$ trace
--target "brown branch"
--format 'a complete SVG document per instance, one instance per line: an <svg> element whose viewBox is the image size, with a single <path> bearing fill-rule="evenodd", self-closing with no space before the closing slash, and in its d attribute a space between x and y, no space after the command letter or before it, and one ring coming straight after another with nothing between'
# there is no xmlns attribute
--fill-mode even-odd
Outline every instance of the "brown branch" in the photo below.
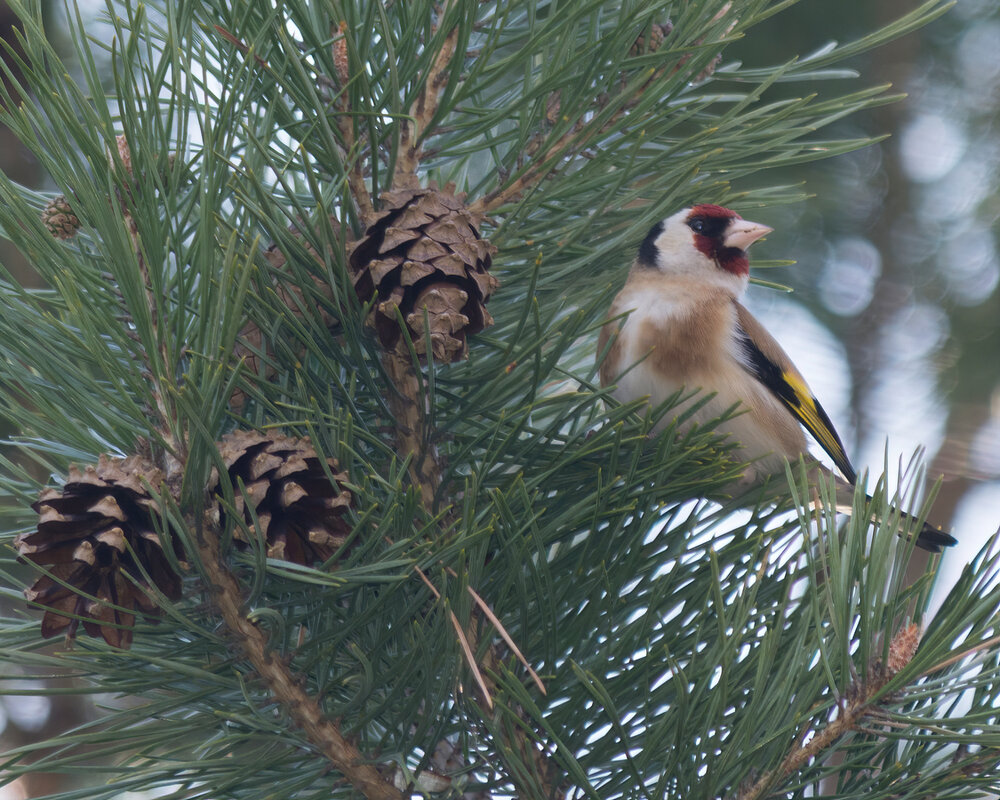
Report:
<svg viewBox="0 0 1000 800"><path fill-rule="evenodd" d="M213 25L214 30L223 38L235 47L245 56L251 54L251 47L227 30L218 25ZM270 69L269 65L264 59L257 55L253 54L254 59L259 66L265 69Z"/></svg>
<svg viewBox="0 0 1000 800"><path fill-rule="evenodd" d="M465 633L453 611L449 609L450 618L465 658L481 692L474 700L484 715L492 715L494 711L493 697L497 692L497 685L491 674L497 671L502 658L498 644L492 644L484 655L482 667L476 662L474 654L478 642L475 627ZM506 743L518 751L526 764L530 764L543 789L539 796L558 799L565 796L565 792L553 783L553 769L547 753L536 747L526 732L533 727L529 719L518 709L512 707L511 712L518 717L519 725L513 729L513 737ZM480 611L496 628L505 642L528 671L541 692L545 694L546 690L536 672L530 666L499 620L481 597L470 586L465 587ZM517 790L516 797L525 798L535 795L530 786L523 785L523 779L512 774L511 778ZM414 570L436 598L441 599L440 592L419 567L413 566Z"/></svg>
<svg viewBox="0 0 1000 800"><path fill-rule="evenodd" d="M433 513L434 498L441 481L442 469L434 447L428 443L425 434L425 414L420 383L413 364L404 356L387 350L383 357L383 364L393 386L388 399L395 423L397 449L401 455L410 457L409 471L412 482L420 490L422 503L427 513ZM411 120L403 120L401 124L400 143L401 155L396 164L392 185L393 189L418 188L417 170L422 154L421 139L438 108L441 93L447 83L449 66L456 49L458 30L457 26L448 33L425 77L423 85L410 111ZM448 12L448 2L439 11L442 20Z"/></svg>
<svg viewBox="0 0 1000 800"><path fill-rule="evenodd" d="M448 68L455 53L458 37L458 26L449 32L441 46L427 74L422 87L410 110L410 119L401 121L400 142L401 156L397 162L393 182L395 188L411 187L417 184L416 172L423 153L421 141L425 138L429 124L438 109L441 94L448 81ZM447 13L449 4L445 4L440 13L442 19Z"/></svg>
<svg viewBox="0 0 1000 800"><path fill-rule="evenodd" d="M595 119L588 122L578 121L541 155L536 156L545 140L544 135L538 134L528 145L525 152L533 160L528 168L510 184L499 187L479 198L470 205L470 212L484 217L507 203L516 199L530 188L543 180L554 171L558 163L557 156L570 154L582 150L596 137L608 131L630 110L638 103L643 94L667 69L662 68L653 72L640 89L603 123L597 124ZM600 113L607 105L611 97L605 94L596 99L596 111Z"/></svg>
<svg viewBox="0 0 1000 800"><path fill-rule="evenodd" d="M387 349L383 355L383 365L392 385L388 398L396 433L397 452L402 456L410 458L409 471L411 482L419 489L423 507L430 514L434 513L435 499L442 482L443 469L434 445L429 441L423 392L415 364L405 355ZM422 143L426 138L431 122L438 110L441 94L447 84L450 65L455 55L458 36L457 26L447 34L424 79L423 85L410 110L409 118L401 122L398 158L391 185L394 190L419 187L417 172L424 153ZM501 661L498 645L492 645L487 650L481 666L475 660L478 639L474 623L465 631L452 611L448 611L462 650L480 690L474 700L486 716L494 713L492 696L495 692L495 683L490 674ZM543 796L559 798L565 793L555 790L551 778L553 770L547 755L536 747L526 732L531 723L519 713L523 727L517 727L507 744L525 754L530 753L530 761L545 790ZM483 600L473 592L473 597L477 604L473 619L481 612L490 620L527 667L527 662ZM520 796L532 796L531 786L522 787L517 776L511 776ZM424 574L417 568L418 574L437 596L437 591ZM529 665L528 670L544 694L544 687ZM442 20L446 15L449 7L447 2L439 12Z"/></svg>
<svg viewBox="0 0 1000 800"><path fill-rule="evenodd" d="M995 645L1000 644L1000 636L981 642L955 654L948 658L924 670L921 676L925 676L937 671L945 668L963 659L969 655Z"/></svg>
<svg viewBox="0 0 1000 800"><path fill-rule="evenodd" d="M879 724L891 726L895 724L885 718L884 712L873 703L878 694L912 659L919 643L921 629L915 623L899 629L890 642L887 662L876 661L869 665L868 673L863 684L855 680L850 684L838 718L817 732L812 724L808 723L800 730L790 751L776 769L769 771L747 788L739 791L736 800L756 800L775 782L786 778L832 745L842 736L852 731L872 733L864 723L869 718ZM816 733L807 744L803 744L810 733Z"/></svg>
<svg viewBox="0 0 1000 800"><path fill-rule="evenodd" d="M213 587L215 604L239 648L266 684L272 696L304 731L309 741L369 800L403 800L402 793L381 777L379 772L342 733L338 724L326 717L317 700L305 692L299 679L284 660L270 650L264 633L242 611L244 597L237 580L222 563L213 526L208 526L199 548L206 575Z"/></svg>
<svg viewBox="0 0 1000 800"><path fill-rule="evenodd" d="M169 483L179 474L179 468L185 457L183 442L178 440L170 431L171 410L168 406L159 375L160 371L154 368L149 361L149 354L143 349L146 370L152 385L152 393L158 418L158 426L169 451L163 455L162 464ZM158 325L157 303L152 291L152 286L137 226L134 219L122 200L121 208L127 233L132 244L142 278L147 305L154 328ZM164 367L168 367L169 356L164 342L160 347L160 357Z"/></svg>
<svg viewBox="0 0 1000 800"><path fill-rule="evenodd" d="M121 164L123 185L114 190L126 232L133 251L142 281L145 300L153 329L158 329L160 321L160 306L153 292L150 274L137 224L129 208L128 201L135 188L131 154L126 134L118 134L116 138L116 151ZM168 483L173 483L180 474L182 464L186 456L186 443L175 436L171 430L170 421L173 417L160 377L162 370L153 368L147 348L143 348L141 356L151 384L158 429L167 447L167 452L161 454L160 465L166 474ZM171 375L173 370L165 339L159 345L159 357L163 368ZM113 153L108 151L108 163L112 172L117 168ZM131 312L125 307L126 320L132 323ZM137 337L127 332L133 340L139 341Z"/></svg>
<svg viewBox="0 0 1000 800"><path fill-rule="evenodd" d="M482 693L482 697L488 709L492 710L493 702L490 690L475 658L472 645L453 610L448 609L451 621L457 635L464 656ZM439 591L418 566L414 565L413 568L423 582L430 590L437 600L441 600L441 595Z"/></svg>
<svg viewBox="0 0 1000 800"><path fill-rule="evenodd" d="M347 174L348 187L362 221L366 226L373 221L375 214L372 198L364 177L362 163L356 151L356 141L354 127L354 119L349 110L345 96L345 109L335 115L335 121L343 139L344 151L344 159L353 159Z"/></svg>
<svg viewBox="0 0 1000 800"><path fill-rule="evenodd" d="M199 551L208 581L214 589L215 603L229 631L236 640L240 649L266 684L271 694L305 732L308 739L368 800L402 800L402 793L383 779L376 768L365 760L355 746L344 737L338 725L326 717L317 701L306 693L286 662L270 652L264 633L242 613L243 594L237 580L222 564L216 532L210 520L206 518L205 534L201 539ZM186 443L171 432L163 388L157 377L157 370L151 370L153 381L152 391L160 418L158 427L170 451L165 454L168 484L175 483L183 472L187 452ZM123 199L121 204L124 220L144 281L147 302L154 327L158 325L159 319L141 241L136 224ZM119 149L127 168L131 174L124 137L119 137ZM160 356L166 365L168 354L163 346Z"/></svg>
<svg viewBox="0 0 1000 800"><path fill-rule="evenodd" d="M354 125L355 121L350 112L350 105L345 86L344 93L338 102L334 119L343 141L343 157L345 161L351 160L346 176L349 189L362 222L367 226L374 220L375 212L371 194L365 181L362 161L358 156Z"/></svg>
<svg viewBox="0 0 1000 800"><path fill-rule="evenodd" d="M505 627L486 602L470 585L466 589L481 612L493 626L515 657L526 670L534 683L542 694L546 695L547 691L541 679L525 657Z"/></svg>
<svg viewBox="0 0 1000 800"><path fill-rule="evenodd" d="M409 473L413 485L419 489L423 507L429 514L433 513L435 497L442 480L442 469L433 445L425 442L425 415L423 407L423 395L418 377L412 362L408 358L393 351L386 350L383 355L383 364L392 384L388 398L395 425L397 450L401 456L410 458Z"/></svg>
<svg viewBox="0 0 1000 800"><path fill-rule="evenodd" d="M334 101L334 120L342 139L343 155L344 160L353 159L346 176L349 190L362 221L366 226L371 223L374 217L374 210L372 198L364 178L364 172L357 148L358 141L355 135L355 120L351 112L350 100L347 91L350 80L350 68L346 32L348 27L346 21L341 21L335 30L332 51L336 81L329 81L341 91Z"/></svg>
<svg viewBox="0 0 1000 800"><path fill-rule="evenodd" d="M216 529L206 514L205 534L200 538L199 551L207 580L214 590L214 600L226 626L244 655L267 686L272 696L304 731L309 741L369 800L404 800L401 792L383 779L376 767L367 761L353 744L344 737L338 724L327 718L317 700L305 692L300 681L284 660L271 652L264 634L242 611L244 595L237 580L222 563ZM159 415L158 426L170 452L166 453L168 484L175 484L184 471L187 452L186 443L171 431L169 411L166 405L163 387L157 378L157 370L151 370L153 381L152 391ZM124 221L143 277L149 310L154 328L159 324L156 299L153 294L137 225L121 199ZM127 169L131 170L124 138L119 137L119 150ZM164 347L160 353L165 365L168 355Z"/></svg>
<svg viewBox="0 0 1000 800"><path fill-rule="evenodd" d="M740 790L736 800L757 800L776 782L784 779L831 746L842 736L857 728L866 715L871 697L878 689L869 686L868 690L842 707L842 713L832 722L819 732L806 744L802 744L808 734L814 731L813 726L808 724L797 734L794 746L776 769L767 772L748 788Z"/></svg>

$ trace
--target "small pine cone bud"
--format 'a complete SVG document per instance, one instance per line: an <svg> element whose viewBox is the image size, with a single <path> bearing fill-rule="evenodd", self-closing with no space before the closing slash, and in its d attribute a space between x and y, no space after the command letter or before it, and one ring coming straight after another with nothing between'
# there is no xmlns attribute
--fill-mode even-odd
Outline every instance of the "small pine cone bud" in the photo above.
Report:
<svg viewBox="0 0 1000 800"><path fill-rule="evenodd" d="M237 542L247 543L247 531L265 541L268 557L306 565L327 560L350 539L351 527L345 514L352 504L352 494L343 485L347 478L333 459L326 459L327 470L309 440L249 431L238 431L224 437L219 444L219 452L226 466L233 489L235 511L242 516L246 526L236 525L233 534ZM214 493L219 496L222 490L216 477ZM243 491L238 488L241 480Z"/></svg>
<svg viewBox="0 0 1000 800"><path fill-rule="evenodd" d="M639 35L630 49L629 54L632 56L636 56L651 52L655 52L661 47L663 42L673 29L673 24L669 20L664 23L653 23L649 28L648 46L645 32Z"/></svg>
<svg viewBox="0 0 1000 800"><path fill-rule="evenodd" d="M349 259L358 296L365 303L376 300L370 320L384 348L405 355L407 351L396 313L401 315L417 354L426 356L428 332L434 357L450 363L468 355L467 337L484 329L494 322L484 306L499 283L489 272L496 249L478 233L478 220L466 207L463 196L456 196L451 186L442 191L432 184L429 188L397 190L382 196L384 207L352 251Z"/></svg>
<svg viewBox="0 0 1000 800"><path fill-rule="evenodd" d="M116 135L116 146L119 157L128 174L131 175L133 171L130 151L126 136L123 134Z"/></svg>
<svg viewBox="0 0 1000 800"><path fill-rule="evenodd" d="M551 125L555 125L559 118L561 107L561 90L558 89L550 93L546 101L545 113L546 121Z"/></svg>
<svg viewBox="0 0 1000 800"><path fill-rule="evenodd" d="M886 665L888 676L894 676L909 664L916 652L922 632L918 624L912 623L898 632L897 632L890 643L889 651Z"/></svg>
<svg viewBox="0 0 1000 800"><path fill-rule="evenodd" d="M51 574L40 576L24 594L30 603L47 608L42 621L42 636L48 638L62 633L73 638L81 621L88 636L103 638L111 646L129 648L136 616L155 617L161 613L154 589L174 601L181 597L181 579L165 554L155 524L160 510L143 483L158 487L164 480L161 472L138 456L122 459L102 456L98 464L81 471L73 466L62 489L45 489L32 507L40 514L36 531L19 537L15 542L22 560L44 567ZM173 551L180 561L180 550Z"/></svg>
<svg viewBox="0 0 1000 800"><path fill-rule="evenodd" d="M41 218L44 225L51 235L55 238L63 240L73 238L81 226L80 221L73 211L64 195L59 195L50 200L42 212Z"/></svg>
<svg viewBox="0 0 1000 800"><path fill-rule="evenodd" d="M347 86L350 79L349 60L347 46L346 33L348 26L346 21L341 21L337 30L337 34L332 46L332 51L335 74L341 89Z"/></svg>

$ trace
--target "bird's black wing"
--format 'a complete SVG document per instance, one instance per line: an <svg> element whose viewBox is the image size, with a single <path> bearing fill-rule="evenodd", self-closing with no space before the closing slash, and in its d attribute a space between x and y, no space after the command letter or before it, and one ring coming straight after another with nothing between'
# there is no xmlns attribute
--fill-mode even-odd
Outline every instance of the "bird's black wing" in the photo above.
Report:
<svg viewBox="0 0 1000 800"><path fill-rule="evenodd" d="M745 329L750 320L760 329L753 331L759 339L764 329L740 306L741 313L736 333L744 350L743 367L761 382L811 434L830 457L848 482L854 485L857 476L831 420L802 377L785 357L787 364L783 367L765 353L755 338ZM784 356L778 345L764 332L768 345Z"/></svg>

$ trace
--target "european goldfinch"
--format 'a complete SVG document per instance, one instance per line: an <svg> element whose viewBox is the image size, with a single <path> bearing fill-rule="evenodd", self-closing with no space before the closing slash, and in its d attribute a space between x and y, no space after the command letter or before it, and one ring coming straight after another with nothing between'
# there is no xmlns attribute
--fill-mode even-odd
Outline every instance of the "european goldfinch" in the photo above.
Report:
<svg viewBox="0 0 1000 800"><path fill-rule="evenodd" d="M857 475L826 412L780 345L740 302L749 282L748 246L773 230L767 226L742 219L737 213L717 205L701 204L682 210L655 225L640 246L625 285L615 299L598 344L601 385L614 386L613 396L624 403L643 398L657 406L682 389L700 389L713 395L692 413L691 422L702 423L718 418L738 403L739 412L722 423L719 429L737 445L737 457L750 463L740 487L747 488L767 475L784 472L786 460L810 459L804 427L827 453L842 475L838 481L838 506L850 507ZM926 524L917 536L917 545L934 553L956 542L953 537Z"/></svg>

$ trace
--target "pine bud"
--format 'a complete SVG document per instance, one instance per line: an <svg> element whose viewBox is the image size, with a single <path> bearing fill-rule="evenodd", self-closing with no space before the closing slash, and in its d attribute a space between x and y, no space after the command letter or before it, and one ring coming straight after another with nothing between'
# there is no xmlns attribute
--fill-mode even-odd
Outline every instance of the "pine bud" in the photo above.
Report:
<svg viewBox="0 0 1000 800"><path fill-rule="evenodd" d="M891 641L887 661L887 671L890 676L895 675L908 665L914 656L920 641L921 629L917 624L913 623L897 632Z"/></svg>
<svg viewBox="0 0 1000 800"><path fill-rule="evenodd" d="M125 134L120 134L116 136L116 146L119 157L128 174L131 175L133 171L130 150Z"/></svg>
<svg viewBox="0 0 1000 800"><path fill-rule="evenodd" d="M73 238L81 226L80 221L73 211L64 195L58 195L50 200L42 212L41 217L43 223L50 234L55 238L63 240Z"/></svg>

